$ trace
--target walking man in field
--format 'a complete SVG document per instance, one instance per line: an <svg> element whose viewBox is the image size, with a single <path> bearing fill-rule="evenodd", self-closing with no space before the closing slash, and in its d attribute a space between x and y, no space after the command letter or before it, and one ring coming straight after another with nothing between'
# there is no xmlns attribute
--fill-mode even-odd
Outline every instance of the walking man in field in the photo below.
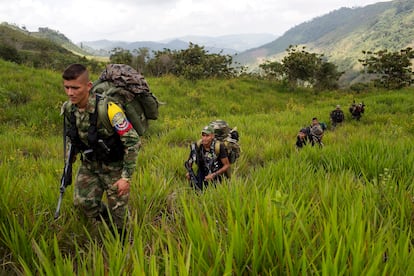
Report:
<svg viewBox="0 0 414 276"><path fill-rule="evenodd" d="M342 123L344 121L345 115L344 117L344 112L341 110L340 105L337 105L335 109L330 113L330 117L332 125L332 129L335 129L337 125Z"/></svg>
<svg viewBox="0 0 414 276"><path fill-rule="evenodd" d="M322 138L323 138L324 130L322 126L319 122L318 118L314 117L313 119L312 117L312 123L310 127L310 135L309 135L311 144L313 147L316 143L317 144L321 147L323 147Z"/></svg>
<svg viewBox="0 0 414 276"><path fill-rule="evenodd" d="M355 100L351 106L350 106L349 110L352 116L352 118L358 121L359 121L363 114L365 110L365 104L361 102L362 103L357 104L356 105Z"/></svg>
<svg viewBox="0 0 414 276"><path fill-rule="evenodd" d="M187 179L192 180L192 185L195 189L202 190L212 181L216 181L220 182L226 176L226 172L230 169L230 163L226 149L223 143L222 143L216 139L213 127L209 125L203 128L201 132L202 136L200 145L193 143L192 153L190 152L189 165L191 167L186 169L190 171L186 175ZM195 162L198 168L197 175L192 175L192 166Z"/></svg>
<svg viewBox="0 0 414 276"><path fill-rule="evenodd" d="M307 128L303 128L298 132L296 141L295 145L297 150L301 149L302 148L306 145L309 140L310 133L310 129L308 126Z"/></svg>
<svg viewBox="0 0 414 276"><path fill-rule="evenodd" d="M116 104L104 108L106 116L98 116L98 106L100 98L96 94L91 92L92 86L87 69L82 64L72 64L65 69L62 75L64 88L69 100L63 104L62 110L65 120L65 133L75 151L81 155L81 164L77 173L74 188L74 204L88 218L93 222L104 219L111 227L112 221L116 229L110 228L122 234L128 218L128 202L131 184L131 178L135 170L140 143L139 136L126 117L122 109ZM104 191L107 196L107 207L102 201ZM102 122L102 118L108 119Z"/></svg>

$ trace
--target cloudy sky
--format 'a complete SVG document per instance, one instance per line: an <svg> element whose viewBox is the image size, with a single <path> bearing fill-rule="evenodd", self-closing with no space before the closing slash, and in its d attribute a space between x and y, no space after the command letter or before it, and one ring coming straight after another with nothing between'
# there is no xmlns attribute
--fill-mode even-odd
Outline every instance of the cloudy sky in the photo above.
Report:
<svg viewBox="0 0 414 276"><path fill-rule="evenodd" d="M214 36L233 34L266 33L281 35L290 28L294 26L342 7L360 7L379 2L385 2L390 0L0 0L0 22L6 22L35 31L40 27L48 27L63 34L75 43L82 41L90 41L102 39L129 41L136 41L149 40L156 41L189 35Z"/></svg>

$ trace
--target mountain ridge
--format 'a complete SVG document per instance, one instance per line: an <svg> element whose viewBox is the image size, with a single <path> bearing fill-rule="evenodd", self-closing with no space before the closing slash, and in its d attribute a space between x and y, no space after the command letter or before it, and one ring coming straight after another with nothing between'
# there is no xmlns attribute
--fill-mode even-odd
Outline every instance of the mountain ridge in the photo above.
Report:
<svg viewBox="0 0 414 276"><path fill-rule="evenodd" d="M358 59L362 58L362 51L377 51L386 49L390 51L396 51L413 45L414 37L414 2L407 0L395 0L388 2L381 2L357 8L341 8L298 25L290 29L275 40L259 47L251 49L237 55L235 61L252 69L257 68L258 64L262 63L267 60L272 61L280 61L286 53L286 49L291 45L298 45L305 46L307 51L323 54L329 61L338 65L339 69L347 72L345 78L352 78L360 68Z"/></svg>
<svg viewBox="0 0 414 276"><path fill-rule="evenodd" d="M136 41L132 42L120 41L113 41L105 39L92 41L81 41L77 46L90 48L94 51L100 51L109 55L109 52L115 48L123 48L131 51L137 49L145 47L150 49L152 51L161 51L164 49L179 50L188 48L189 43L197 44L204 47L208 51L212 53L220 53L230 55L234 55L251 48L259 46L271 41L277 36L265 33L258 33L256 34L236 34L213 37L211 36L203 36L191 35L173 38L160 41Z"/></svg>
<svg viewBox="0 0 414 276"><path fill-rule="evenodd" d="M398 51L407 47L414 47L414 0L396 0L387 2L380 2L362 7L348 8L341 8L302 23L291 28L281 35L272 40L272 34L260 34L231 35L215 37L203 36L186 36L158 42L150 41L138 41L134 42L114 41L105 39L93 42L82 42L78 45L74 44L65 35L47 28L39 28L39 32L28 32L27 30L13 27L28 36L45 38L80 56L86 56L91 55L108 59L110 51L117 47L133 51L143 47L148 47L150 52L164 49L179 50L188 48L189 42L202 46L211 53L220 53L232 56L235 63L247 67L249 71L255 71L260 63L267 61L280 61L286 53L286 49L291 45L305 46L307 51L324 55L328 61L336 64L340 70L346 72L344 79L353 80L358 75L361 66L358 61L362 56L363 51L377 51L381 50ZM227 46L242 41L243 46L257 44L261 35L263 40L271 40L263 44L248 49L244 51L238 51ZM249 36L257 39L254 43L248 40ZM4 38L9 44L11 40L6 37ZM243 42L243 37L247 40Z"/></svg>

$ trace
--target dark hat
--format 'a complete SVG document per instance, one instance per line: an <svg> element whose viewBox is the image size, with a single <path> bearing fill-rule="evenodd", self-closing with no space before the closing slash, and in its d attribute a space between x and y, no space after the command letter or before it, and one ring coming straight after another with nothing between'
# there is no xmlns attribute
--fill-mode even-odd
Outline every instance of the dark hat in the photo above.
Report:
<svg viewBox="0 0 414 276"><path fill-rule="evenodd" d="M214 128L213 130L212 126L208 125L203 128L201 133L204 134L210 134L214 133Z"/></svg>

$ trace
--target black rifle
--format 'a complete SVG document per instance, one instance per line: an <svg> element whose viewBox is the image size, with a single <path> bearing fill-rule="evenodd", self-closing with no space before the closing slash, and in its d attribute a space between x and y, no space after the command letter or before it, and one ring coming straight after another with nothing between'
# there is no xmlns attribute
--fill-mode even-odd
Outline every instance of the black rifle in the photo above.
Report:
<svg viewBox="0 0 414 276"><path fill-rule="evenodd" d="M197 155L196 144L194 143L193 142L190 146L190 155L188 160L184 162L184 165L189 174L191 182L195 188L199 188L199 182L192 168L192 164L197 162Z"/></svg>
<svg viewBox="0 0 414 276"><path fill-rule="evenodd" d="M62 200L67 186L71 185L72 181L72 167L75 155L75 150L71 143L69 143L68 148L67 159L66 157L65 164L63 174L61 180L60 191L60 195L54 217L56 219L59 217Z"/></svg>

